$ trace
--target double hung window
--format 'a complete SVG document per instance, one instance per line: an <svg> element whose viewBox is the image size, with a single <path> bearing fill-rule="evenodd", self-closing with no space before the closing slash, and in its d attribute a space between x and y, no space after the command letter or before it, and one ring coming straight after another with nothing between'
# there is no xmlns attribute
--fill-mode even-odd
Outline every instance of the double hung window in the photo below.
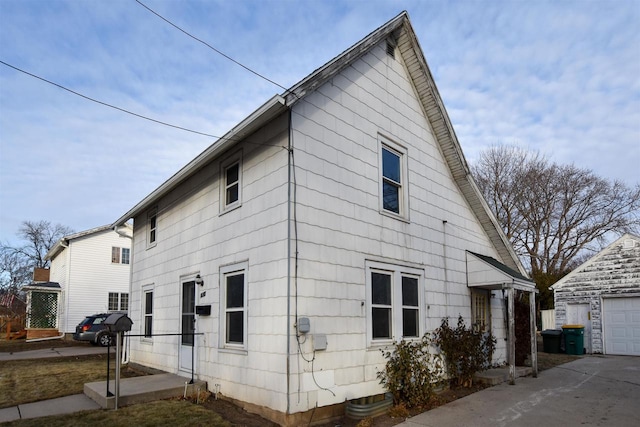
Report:
<svg viewBox="0 0 640 427"><path fill-rule="evenodd" d="M238 152L221 164L221 191L220 197L221 213L235 208L241 205L242 199L242 153Z"/></svg>
<svg viewBox="0 0 640 427"><path fill-rule="evenodd" d="M371 343L398 340L404 338L418 338L423 333L422 310L422 293L424 277L422 270L373 262L369 262L366 269L367 275L368 326L368 335Z"/></svg>
<svg viewBox="0 0 640 427"><path fill-rule="evenodd" d="M221 322L223 330L221 335L224 339L223 346L230 348L245 349L247 340L247 275L246 273L247 267L246 263L237 265L224 267L221 271L221 283L222 300L224 304Z"/></svg>
<svg viewBox="0 0 640 427"><path fill-rule="evenodd" d="M408 215L407 161L406 150L402 147L396 144L391 141L381 137L380 140L380 190L381 198L380 203L382 212L407 219Z"/></svg>
<svg viewBox="0 0 640 427"><path fill-rule="evenodd" d="M148 234L147 245L148 247L155 246L157 238L157 208L155 208L149 211L147 221L148 219L148 226L147 230Z"/></svg>
<svg viewBox="0 0 640 427"><path fill-rule="evenodd" d="M143 290L142 300L142 304L143 322L144 329L143 333L145 338L151 338L153 330L153 289Z"/></svg>

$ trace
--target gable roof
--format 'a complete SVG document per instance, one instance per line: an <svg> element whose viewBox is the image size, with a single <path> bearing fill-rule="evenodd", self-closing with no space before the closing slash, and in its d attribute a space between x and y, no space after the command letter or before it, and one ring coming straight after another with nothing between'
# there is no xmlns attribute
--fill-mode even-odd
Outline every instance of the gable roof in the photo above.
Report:
<svg viewBox="0 0 640 427"><path fill-rule="evenodd" d="M112 230L114 226L110 225L106 225L75 233L65 236L60 239L56 243L46 254L44 259L47 260L55 258L63 249L67 247L68 243L72 240L87 236L89 235ZM122 226L125 226L131 229L131 225L125 222Z"/></svg>
<svg viewBox="0 0 640 427"><path fill-rule="evenodd" d="M624 245L627 240L635 241L635 245L640 246L640 237L629 233L626 233L603 249L591 258L573 270L550 287L554 291L563 287L572 279L597 262L606 255L613 251L614 248L620 245Z"/></svg>
<svg viewBox="0 0 640 427"><path fill-rule="evenodd" d="M112 226L118 226L147 210L162 197L209 162L224 150L286 110L358 59L383 40L391 40L396 46L402 57L428 120L433 130L435 138L457 185L496 249L502 261L511 268L525 275L525 270L474 181L458 140L408 16L408 12L404 11L303 79L281 95L275 96L194 159L115 222Z"/></svg>

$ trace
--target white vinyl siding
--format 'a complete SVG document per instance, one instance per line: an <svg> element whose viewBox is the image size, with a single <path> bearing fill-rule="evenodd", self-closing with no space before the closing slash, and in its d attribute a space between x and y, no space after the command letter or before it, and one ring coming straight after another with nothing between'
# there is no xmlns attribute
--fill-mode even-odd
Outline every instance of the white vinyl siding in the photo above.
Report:
<svg viewBox="0 0 640 427"><path fill-rule="evenodd" d="M240 172L242 209L225 209L227 155L202 168L157 202L162 215L161 234L156 250L145 250L145 214L136 217L133 282L131 307L141 307L141 288L147 283L156 283L153 325L158 333L175 333L179 324L179 277L200 272L205 283L199 291L198 305L212 305L211 317L198 317L197 329L204 334L198 355L199 378L220 384L226 396L291 414L384 392L375 371L386 362L376 347L393 341L389 339L373 339L370 269L392 274L391 337L398 340L404 334L419 336L438 327L442 318L462 315L469 322L471 315L465 271L466 249L499 258L488 237L457 186L418 101L399 54L394 61L387 54L383 42L291 107L291 132L287 127L289 114L282 115L250 136L251 144L237 143L243 150ZM237 350L226 344L225 267L247 260L244 314L243 347ZM402 155L400 215L382 208L382 144ZM177 346L159 338L149 345L132 340L131 361L168 371L177 370ZM288 309L310 319L311 333L287 355L287 342L295 333ZM315 351L314 374L316 381L336 394L319 390L313 380L310 365L299 356L313 357L313 334L326 334L327 351ZM495 361L505 361L504 333L499 337ZM301 386L295 397L286 396L292 382ZM403 274L406 278L407 298L402 299ZM412 284L417 278L418 306ZM442 229L442 220L448 220L446 237Z"/></svg>
<svg viewBox="0 0 640 427"><path fill-rule="evenodd" d="M109 311L109 293L127 294L129 290L130 270L129 265L113 264L110 255L114 247L120 248L120 257L126 245L131 243L130 239L120 236L112 228L72 239L67 243L69 247L65 248L52 259L50 269L51 273L50 280L59 283L62 291L59 312L60 319L58 325L60 332L71 333L75 332L75 328L87 315Z"/></svg>

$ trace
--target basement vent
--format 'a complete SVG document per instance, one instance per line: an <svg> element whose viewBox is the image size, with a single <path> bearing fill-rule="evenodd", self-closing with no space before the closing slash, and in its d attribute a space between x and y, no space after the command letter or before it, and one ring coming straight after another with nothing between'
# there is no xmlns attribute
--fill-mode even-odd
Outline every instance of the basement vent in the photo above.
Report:
<svg viewBox="0 0 640 427"><path fill-rule="evenodd" d="M392 42L388 41L387 40L386 47L386 51L389 56L394 59L395 59L395 46Z"/></svg>

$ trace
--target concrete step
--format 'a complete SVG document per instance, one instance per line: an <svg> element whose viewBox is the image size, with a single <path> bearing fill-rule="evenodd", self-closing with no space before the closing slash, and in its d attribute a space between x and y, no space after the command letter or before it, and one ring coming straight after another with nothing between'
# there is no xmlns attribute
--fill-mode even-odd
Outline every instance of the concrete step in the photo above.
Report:
<svg viewBox="0 0 640 427"><path fill-rule="evenodd" d="M118 407L164 399L183 396L186 394L188 396L199 392L203 392L207 390L207 382L195 380L194 384L189 384L190 379L173 374L166 373L160 374L121 379L119 385ZM115 380L109 381L109 392L114 395L107 397L107 381L101 381L84 384L84 394L90 398L103 408L111 409L115 409Z"/></svg>

